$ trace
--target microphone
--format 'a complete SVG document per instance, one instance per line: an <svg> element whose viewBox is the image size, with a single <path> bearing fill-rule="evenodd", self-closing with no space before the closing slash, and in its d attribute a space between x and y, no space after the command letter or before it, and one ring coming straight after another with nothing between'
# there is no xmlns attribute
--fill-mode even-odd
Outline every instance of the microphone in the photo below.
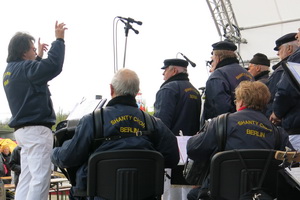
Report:
<svg viewBox="0 0 300 200"><path fill-rule="evenodd" d="M133 30L135 33L135 34L139 34L139 31L135 29L131 26L129 28Z"/></svg>
<svg viewBox="0 0 300 200"><path fill-rule="evenodd" d="M196 64L188 59L184 54L180 53L186 60L186 61L190 63L193 68L194 66L195 68Z"/></svg>
<svg viewBox="0 0 300 200"><path fill-rule="evenodd" d="M128 18L130 17L126 18L120 16L116 16L119 18L127 21L130 23L135 23L139 25L142 25L142 22L141 21L137 21L132 18Z"/></svg>
<svg viewBox="0 0 300 200"><path fill-rule="evenodd" d="M209 60L211 61L206 61L206 66L210 66L213 61L214 60Z"/></svg>
<svg viewBox="0 0 300 200"><path fill-rule="evenodd" d="M125 24L126 24L125 30L129 31L127 30L131 29L137 34L139 34L139 31L135 29L128 23L127 23L122 19L119 20L124 23Z"/></svg>
<svg viewBox="0 0 300 200"><path fill-rule="evenodd" d="M205 87L202 87L198 88L198 90L204 91L205 89Z"/></svg>

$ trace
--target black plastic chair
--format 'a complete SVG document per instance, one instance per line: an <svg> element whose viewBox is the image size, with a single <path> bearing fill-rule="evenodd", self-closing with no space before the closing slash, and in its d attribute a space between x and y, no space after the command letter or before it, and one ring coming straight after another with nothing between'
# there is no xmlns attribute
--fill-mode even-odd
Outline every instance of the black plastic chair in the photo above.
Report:
<svg viewBox="0 0 300 200"><path fill-rule="evenodd" d="M276 151L267 149L251 149L247 150L233 150L220 152L214 155L211 162L210 175L210 190L212 199L218 199L238 200L241 195L247 192L253 188L257 186L259 181L267 159L271 151L272 159L269 166L263 182L262 187L269 194L275 198L277 195L276 189L277 187L277 178L279 167L282 161L276 160L274 157ZM248 173L246 171L236 151L239 152L247 167Z"/></svg>
<svg viewBox="0 0 300 200"><path fill-rule="evenodd" d="M92 198L97 196L109 200L150 200L156 199L160 200L164 189L164 159L160 152L148 150L117 150L113 151L96 152L89 159L88 168L87 195Z"/></svg>

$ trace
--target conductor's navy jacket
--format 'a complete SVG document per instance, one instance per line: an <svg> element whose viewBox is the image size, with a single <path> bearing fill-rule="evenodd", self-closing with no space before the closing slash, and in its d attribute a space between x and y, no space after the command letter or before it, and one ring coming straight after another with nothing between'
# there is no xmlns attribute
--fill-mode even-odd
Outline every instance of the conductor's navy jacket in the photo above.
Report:
<svg viewBox="0 0 300 200"><path fill-rule="evenodd" d="M35 60L26 60L15 62L9 62L3 76L3 84L6 95L12 115L8 125L13 128L28 125L54 125L56 120L55 113L51 98L51 94L48 87L48 82L61 73L64 61L65 49L64 41L62 39L58 39L53 42L48 54L48 58L39 61Z"/></svg>

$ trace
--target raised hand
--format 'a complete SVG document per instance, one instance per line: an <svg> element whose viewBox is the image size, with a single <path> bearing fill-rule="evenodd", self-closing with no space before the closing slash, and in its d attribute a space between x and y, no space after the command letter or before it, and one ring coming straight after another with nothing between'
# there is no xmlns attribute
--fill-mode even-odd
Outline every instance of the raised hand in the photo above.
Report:
<svg viewBox="0 0 300 200"><path fill-rule="evenodd" d="M65 24L63 23L59 23L58 25L58 21L56 21L55 26L55 34L56 38L59 38L64 39L64 34L65 30L69 29L66 27L65 28Z"/></svg>
<svg viewBox="0 0 300 200"><path fill-rule="evenodd" d="M40 41L40 37L38 40L38 48L37 57L38 55L41 59L43 57L43 53L47 51L48 49L48 44L42 43Z"/></svg>

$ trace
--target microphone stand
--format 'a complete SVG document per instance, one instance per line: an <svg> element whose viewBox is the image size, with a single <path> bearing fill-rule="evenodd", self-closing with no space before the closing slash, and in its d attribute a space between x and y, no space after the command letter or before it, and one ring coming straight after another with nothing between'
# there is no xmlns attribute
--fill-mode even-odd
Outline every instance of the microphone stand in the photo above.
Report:
<svg viewBox="0 0 300 200"><path fill-rule="evenodd" d="M125 68L126 53L127 51L127 40L129 31L131 24L130 26L129 22L128 20L125 24L125 28L124 26L125 32L125 42L124 53L123 64L123 68ZM122 19L121 21L123 22Z"/></svg>
<svg viewBox="0 0 300 200"><path fill-rule="evenodd" d="M127 41L129 30L131 29L137 34L139 34L139 31L135 30L131 25L129 21L125 22L124 20L120 19L125 25L124 30L125 28L125 42L124 53L123 68L125 68L126 53L127 51Z"/></svg>

